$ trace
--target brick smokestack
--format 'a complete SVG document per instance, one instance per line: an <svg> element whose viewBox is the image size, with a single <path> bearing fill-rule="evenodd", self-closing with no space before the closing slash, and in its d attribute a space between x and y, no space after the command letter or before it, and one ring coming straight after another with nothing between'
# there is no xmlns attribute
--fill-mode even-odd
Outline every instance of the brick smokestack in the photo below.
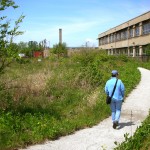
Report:
<svg viewBox="0 0 150 150"><path fill-rule="evenodd" d="M62 44L62 29L59 29L59 43Z"/></svg>

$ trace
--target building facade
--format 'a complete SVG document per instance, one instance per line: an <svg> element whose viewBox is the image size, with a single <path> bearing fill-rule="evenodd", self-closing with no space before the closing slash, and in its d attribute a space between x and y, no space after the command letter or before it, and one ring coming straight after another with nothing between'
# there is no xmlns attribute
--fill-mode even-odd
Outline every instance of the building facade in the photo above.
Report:
<svg viewBox="0 0 150 150"><path fill-rule="evenodd" d="M98 43L99 49L104 49L108 51L108 54L114 55L118 55L123 54L134 57L139 56L145 55L145 50L147 45L150 44L150 11L147 12L122 24L119 25L98 35Z"/></svg>

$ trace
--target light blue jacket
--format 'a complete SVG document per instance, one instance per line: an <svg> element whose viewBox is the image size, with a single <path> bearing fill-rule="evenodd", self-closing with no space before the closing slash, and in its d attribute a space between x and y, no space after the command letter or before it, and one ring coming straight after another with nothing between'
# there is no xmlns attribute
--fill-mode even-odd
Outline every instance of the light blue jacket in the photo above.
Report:
<svg viewBox="0 0 150 150"><path fill-rule="evenodd" d="M123 82L119 79L118 78L116 89L112 98L116 100L123 100L124 96L125 88ZM112 77L106 82L105 89L105 93L110 96L111 96L111 95L113 91L113 89L117 79L116 77Z"/></svg>

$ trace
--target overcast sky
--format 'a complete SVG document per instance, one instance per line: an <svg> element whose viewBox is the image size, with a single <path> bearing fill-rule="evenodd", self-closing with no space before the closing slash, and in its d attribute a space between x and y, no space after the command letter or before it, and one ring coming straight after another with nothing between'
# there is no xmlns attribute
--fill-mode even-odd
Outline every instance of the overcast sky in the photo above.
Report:
<svg viewBox="0 0 150 150"><path fill-rule="evenodd" d="M87 41L89 46L97 46L98 44L97 38L99 33L103 32L118 25L146 12L150 10L150 0L13 0L20 6L17 10L9 9L4 13L12 20L12 22L16 20L21 14L25 15L25 18L19 29L25 33L14 40L17 42L22 41L27 42L31 40L39 42L46 38L48 44L51 47L59 42L59 28L63 29L62 30L62 41L66 43L70 47L76 47L84 45Z"/></svg>

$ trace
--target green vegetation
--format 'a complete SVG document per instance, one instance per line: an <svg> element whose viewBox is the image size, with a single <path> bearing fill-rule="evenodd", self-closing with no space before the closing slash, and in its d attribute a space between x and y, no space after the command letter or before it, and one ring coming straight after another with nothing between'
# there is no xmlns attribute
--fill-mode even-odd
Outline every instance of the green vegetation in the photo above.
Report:
<svg viewBox="0 0 150 150"><path fill-rule="evenodd" d="M24 17L22 14L19 18L19 19L14 22L14 26L12 26L10 19L6 16L3 15L3 11L7 10L7 9L11 8L15 9L19 7L16 4L15 6L15 2L11 0L1 0L0 3L0 74L4 71L6 67L10 65L15 58L18 58L18 50L16 44L13 43L13 41L14 37L15 37L22 34L24 32L18 31L20 24L24 18Z"/></svg>
<svg viewBox="0 0 150 150"><path fill-rule="evenodd" d="M25 146L31 144L39 143L44 141L47 139L55 139L59 137L73 132L86 127L91 127L110 115L109 107L105 103L105 98L104 87L105 83L110 77L111 69L118 69L120 76L126 87L126 96L136 85L140 79L140 72L137 70L138 62L131 60L124 56L119 57L115 56L107 56L105 53L97 51L93 52L87 51L82 51L74 55L70 58L64 58L60 57L58 60L55 56L52 56L48 59L43 59L40 63L35 59L30 60L25 64L18 64L14 62L13 66L11 68L7 68L7 72L1 76L0 91L0 95L1 99L0 104L0 146L2 150Z"/></svg>
<svg viewBox="0 0 150 150"><path fill-rule="evenodd" d="M55 44L53 47L52 53L57 54L58 58L61 56L67 57L67 48L66 43L58 43L60 44Z"/></svg>
<svg viewBox="0 0 150 150"><path fill-rule="evenodd" d="M117 150L132 150L130 149L135 150L149 150L150 146L150 139L149 141L150 137L150 115L149 115L146 120L141 124L143 125L138 128L137 129L133 137L129 137L129 135L128 134L124 135L125 139L125 141L123 143L119 144L117 142L115 143L119 146L118 147L114 149Z"/></svg>
<svg viewBox="0 0 150 150"><path fill-rule="evenodd" d="M150 45L149 43L146 47L145 52L146 50L146 55L148 55L149 57L150 53Z"/></svg>

